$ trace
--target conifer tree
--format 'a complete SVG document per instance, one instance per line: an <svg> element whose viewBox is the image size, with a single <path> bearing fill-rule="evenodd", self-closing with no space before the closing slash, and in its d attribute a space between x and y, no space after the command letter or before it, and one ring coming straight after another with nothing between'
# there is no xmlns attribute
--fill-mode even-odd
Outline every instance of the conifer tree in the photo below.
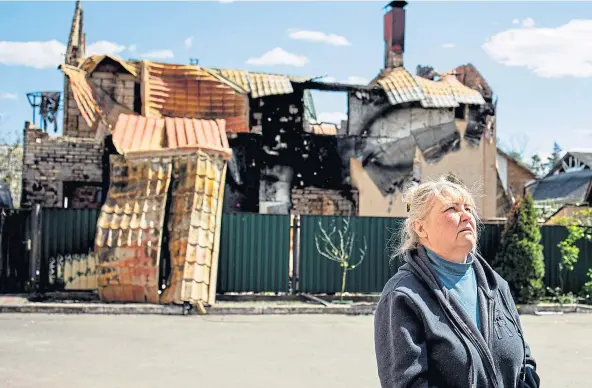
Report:
<svg viewBox="0 0 592 388"><path fill-rule="evenodd" d="M540 243L541 235L533 200L529 193L525 197L517 199L508 216L505 228L502 234L500 248L492 264L495 270L508 282L511 291L517 303L523 303L534 302L542 296L544 289L543 281L544 273L543 247Z"/></svg>

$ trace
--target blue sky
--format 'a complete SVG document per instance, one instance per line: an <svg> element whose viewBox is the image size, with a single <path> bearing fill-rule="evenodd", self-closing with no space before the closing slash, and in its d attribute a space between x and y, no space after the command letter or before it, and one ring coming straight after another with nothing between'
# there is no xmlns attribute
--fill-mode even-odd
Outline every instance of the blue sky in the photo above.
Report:
<svg viewBox="0 0 592 388"><path fill-rule="evenodd" d="M524 147L528 157L536 151L548 155L555 140L564 149L592 148L592 95L592 2L410 2L407 9L405 66L414 74L417 64L431 65L441 72L469 62L476 66L499 97L498 116L498 134L507 146ZM367 81L374 77L383 65L384 48L382 19L384 2L211 2L83 2L85 30L88 50L107 52L126 58L144 58L175 63L188 63L190 58L198 58L202 66L236 68L295 75L329 76L339 81ZM21 131L25 120L31 120L32 114L26 98L27 91L62 90L63 78L56 66L61 62L74 8L74 2L0 2L0 130L6 139ZM324 118L338 118L346 113L346 96L315 93L316 110Z"/></svg>

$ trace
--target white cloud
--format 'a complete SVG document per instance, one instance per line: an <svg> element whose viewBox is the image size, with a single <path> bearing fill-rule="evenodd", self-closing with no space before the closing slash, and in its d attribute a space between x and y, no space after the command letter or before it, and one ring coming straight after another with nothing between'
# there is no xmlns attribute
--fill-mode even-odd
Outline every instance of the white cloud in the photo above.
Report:
<svg viewBox="0 0 592 388"><path fill-rule="evenodd" d="M65 58L66 49L66 45L56 40L48 41L30 41L26 42L6 41L0 41L0 64L32 67L37 69L54 68L63 63ZM118 54L126 49L125 47L116 43L105 41L99 41L87 46L87 50L86 55L107 54L114 55Z"/></svg>
<svg viewBox="0 0 592 388"><path fill-rule="evenodd" d="M126 47L113 42L105 41L99 41L86 46L86 54L87 56L104 54L109 55L116 55L120 53L126 49Z"/></svg>
<svg viewBox="0 0 592 388"><path fill-rule="evenodd" d="M515 17L512 21L512 24L520 24L520 20L516 18Z"/></svg>
<svg viewBox="0 0 592 388"><path fill-rule="evenodd" d="M248 59L246 63L253 65L288 65L292 66L301 67L305 65L310 62L307 57L294 54L290 53L279 47L277 47L267 52L260 57L253 57Z"/></svg>
<svg viewBox="0 0 592 388"><path fill-rule="evenodd" d="M528 17L522 21L522 26L526 28L534 27L535 25L535 20L530 17Z"/></svg>
<svg viewBox="0 0 592 388"><path fill-rule="evenodd" d="M324 43L337 46L349 46L352 44L344 36L333 34L327 34L323 32L318 31L306 30L292 30L289 34L290 38L298 40L302 40L320 43Z"/></svg>
<svg viewBox="0 0 592 388"><path fill-rule="evenodd" d="M16 93L1 92L0 90L0 99L15 100L17 100L18 97Z"/></svg>
<svg viewBox="0 0 592 388"><path fill-rule="evenodd" d="M66 46L60 42L54 40L49 41L36 41L22 42L0 41L0 64L11 65L16 65L27 66L39 69L56 67L60 64L64 62L64 57L66 50Z"/></svg>
<svg viewBox="0 0 592 388"><path fill-rule="evenodd" d="M142 57L154 59L169 59L174 58L174 53L170 50L155 50L153 51L152 51L140 54Z"/></svg>
<svg viewBox="0 0 592 388"><path fill-rule="evenodd" d="M363 77L355 76L349 76L346 80L342 81L343 83L350 84L361 85L365 85L369 83L369 80Z"/></svg>
<svg viewBox="0 0 592 388"><path fill-rule="evenodd" d="M347 120L347 115L343 112L323 112L318 115L318 121L321 122L340 124L342 120Z"/></svg>
<svg viewBox="0 0 592 388"><path fill-rule="evenodd" d="M455 44L451 43L446 43L442 45L442 48L447 49L451 49L455 47Z"/></svg>
<svg viewBox="0 0 592 388"><path fill-rule="evenodd" d="M194 37L192 36L190 37L189 37L184 40L184 44L187 49L191 48L193 44L193 41Z"/></svg>
<svg viewBox="0 0 592 388"><path fill-rule="evenodd" d="M537 76L546 78L571 76L576 77L592 77L592 19L574 19L563 25L553 28L530 27L514 28L498 33L489 38L482 46L486 53L494 60L506 66L523 67L532 70ZM522 24L528 26L533 24L525 18Z"/></svg>

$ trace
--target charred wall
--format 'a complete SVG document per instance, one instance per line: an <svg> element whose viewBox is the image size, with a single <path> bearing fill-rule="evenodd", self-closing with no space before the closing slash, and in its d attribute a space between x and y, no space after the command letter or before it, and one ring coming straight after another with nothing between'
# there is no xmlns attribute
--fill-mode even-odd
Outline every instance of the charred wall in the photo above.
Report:
<svg viewBox="0 0 592 388"><path fill-rule="evenodd" d="M292 204L292 213L302 215L323 215L346 216L353 216L358 214L357 204L358 200L358 193L354 190L341 190L321 189L311 187L307 188L293 188L291 192Z"/></svg>
<svg viewBox="0 0 592 388"><path fill-rule="evenodd" d="M22 207L26 207L37 203L47 207L62 207L64 203L64 197L68 197L68 207L99 208L101 199L103 142L99 140L60 136L51 138L48 134L28 123L25 129L25 136Z"/></svg>
<svg viewBox="0 0 592 388"><path fill-rule="evenodd" d="M454 108L426 109L417 105L405 104L393 106L387 101L385 96L378 92L355 92L349 94L349 118L346 138L343 142L341 154L343 159L355 158L361 161L364 168L383 194L391 193L407 181L414 178L414 161L418 149L427 163L439 163L447 153L460 150L461 135L455 124Z"/></svg>
<svg viewBox="0 0 592 388"><path fill-rule="evenodd" d="M232 150L232 157L228 164L228 171L226 175L226 179L224 195L223 212L228 213L238 213L242 212L255 213L259 213L259 190L261 175L262 160L261 156L262 154L261 149L262 137L257 134L242 133L229 138L229 144Z"/></svg>
<svg viewBox="0 0 592 388"><path fill-rule="evenodd" d="M296 161L295 156L298 148L302 144L301 137L303 130L303 91L297 90L290 94L264 97L250 100L251 116L251 127L254 132L261 134L260 168L259 213L280 214L289 214L291 205L290 194Z"/></svg>

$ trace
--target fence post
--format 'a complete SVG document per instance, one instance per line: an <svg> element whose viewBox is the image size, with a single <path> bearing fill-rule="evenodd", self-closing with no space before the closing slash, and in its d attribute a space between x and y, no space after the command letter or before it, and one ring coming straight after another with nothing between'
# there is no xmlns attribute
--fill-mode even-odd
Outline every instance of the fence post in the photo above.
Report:
<svg viewBox="0 0 592 388"><path fill-rule="evenodd" d="M30 247L30 277L32 289L37 292L40 291L39 277L40 271L40 255L41 233L42 226L41 219L41 205L37 204L32 208L31 218L32 216L31 222Z"/></svg>
<svg viewBox="0 0 592 388"><path fill-rule="evenodd" d="M293 249L293 257L292 280L292 293L295 294L299 291L300 257L300 215L295 215L293 221L293 239L292 243Z"/></svg>

